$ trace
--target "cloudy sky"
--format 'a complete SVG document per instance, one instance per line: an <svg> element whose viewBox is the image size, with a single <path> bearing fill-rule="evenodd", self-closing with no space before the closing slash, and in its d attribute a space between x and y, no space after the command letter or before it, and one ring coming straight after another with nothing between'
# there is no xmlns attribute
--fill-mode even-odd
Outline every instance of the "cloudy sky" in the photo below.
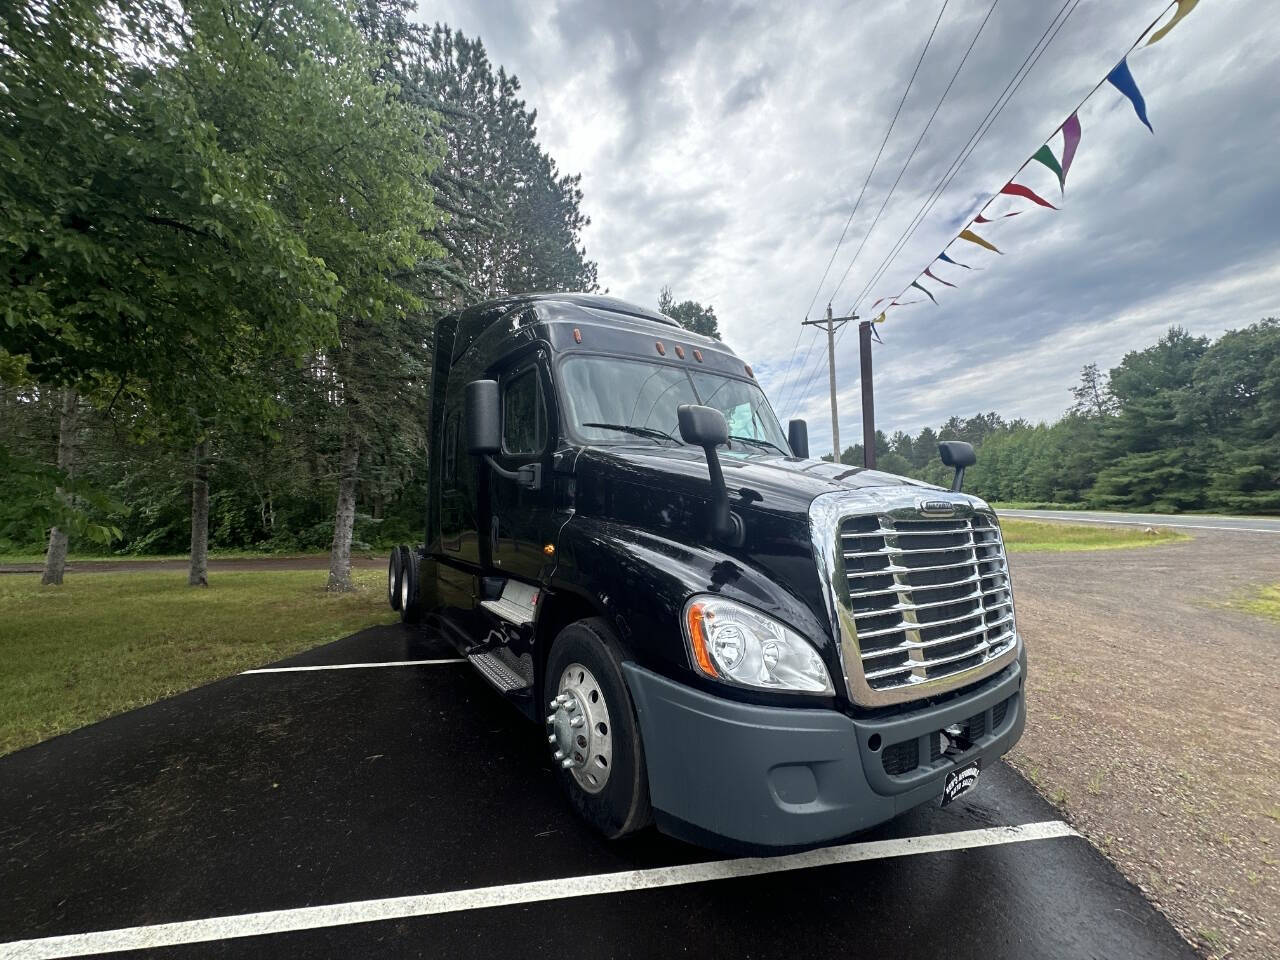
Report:
<svg viewBox="0 0 1280 960"><path fill-rule="evenodd" d="M726 340L754 366L781 417L806 416L815 453L830 444L824 337L798 324L832 304L838 316L900 292L1108 71L1163 6L1162 0L998 1L979 34L992 0L947 0L937 31L825 283L822 278L943 0L730 3L671 0L450 0L420 4L420 18L445 22L483 39L494 61L520 77L544 144L565 171L583 174L589 255L599 262L601 285L623 298L654 305L661 287L714 306ZM1175 323L1209 335L1280 312L1280 23L1252 0L1205 0L1166 38L1129 56L1155 132L1142 127L1128 101L1107 84L1080 110L1083 137L1061 201L1056 178L1035 164L1017 178L1062 208L1057 212L1006 199L997 212L1029 207L1025 213L978 229L1005 253L1000 257L959 241L948 252L979 270L933 269L958 289L930 283L940 301L891 311L875 351L877 425L890 432L993 409L1011 418L1053 419L1064 410L1081 365L1095 361L1107 368ZM871 279L1060 9L1070 15L977 147L878 281ZM836 347L843 445L860 436L857 334L851 328ZM906 160L976 34L977 40L911 161Z"/></svg>

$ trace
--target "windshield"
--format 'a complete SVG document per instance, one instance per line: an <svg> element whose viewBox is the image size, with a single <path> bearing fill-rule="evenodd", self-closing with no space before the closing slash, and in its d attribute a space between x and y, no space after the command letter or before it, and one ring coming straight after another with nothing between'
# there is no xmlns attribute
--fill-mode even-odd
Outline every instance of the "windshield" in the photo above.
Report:
<svg viewBox="0 0 1280 960"><path fill-rule="evenodd" d="M699 404L715 407L725 415L733 449L791 455L783 433L762 391L755 384L721 375L669 365L609 357L569 357L561 367L565 410L577 433L588 441L616 442L629 437L642 437L654 443L679 442L677 407L682 404Z"/></svg>

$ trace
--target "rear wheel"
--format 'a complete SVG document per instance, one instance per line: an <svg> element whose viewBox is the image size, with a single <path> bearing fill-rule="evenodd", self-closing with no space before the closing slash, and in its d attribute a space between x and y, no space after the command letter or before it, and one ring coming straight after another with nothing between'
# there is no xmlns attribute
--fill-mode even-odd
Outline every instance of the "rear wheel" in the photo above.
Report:
<svg viewBox="0 0 1280 960"><path fill-rule="evenodd" d="M595 618L572 623L555 638L546 669L547 733L559 777L576 811L608 838L617 838L646 826L651 818L646 768L635 710L621 670L620 644L604 620Z"/></svg>
<svg viewBox="0 0 1280 960"><path fill-rule="evenodd" d="M400 601L399 611L403 623L418 623L421 617L419 579L419 556L416 549L401 545L402 569L399 595Z"/></svg>
<svg viewBox="0 0 1280 960"><path fill-rule="evenodd" d="M400 581L402 573L402 557L400 552L401 548L398 546L392 549L388 564L387 585L389 606L394 610L399 610L401 603L400 593L401 587Z"/></svg>

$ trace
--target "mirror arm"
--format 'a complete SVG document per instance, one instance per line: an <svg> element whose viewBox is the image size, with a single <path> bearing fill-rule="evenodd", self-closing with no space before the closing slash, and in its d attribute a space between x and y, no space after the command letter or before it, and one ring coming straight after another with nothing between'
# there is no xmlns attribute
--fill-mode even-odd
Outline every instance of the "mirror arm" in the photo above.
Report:
<svg viewBox="0 0 1280 960"><path fill-rule="evenodd" d="M537 491L541 489L541 463L534 463L526 464L513 471L502 468L491 455L486 454L482 457L492 470L501 477L516 481L524 488Z"/></svg>
<svg viewBox="0 0 1280 960"><path fill-rule="evenodd" d="M957 466L955 470L952 484L950 488L952 492L961 492L966 467L962 466Z"/></svg>
<svg viewBox="0 0 1280 960"><path fill-rule="evenodd" d="M711 531L714 536L732 546L741 546L745 538L745 529L741 517L731 511L729 502L728 493L717 451L715 445L708 445L703 448L708 462L709 478L712 490L711 519Z"/></svg>

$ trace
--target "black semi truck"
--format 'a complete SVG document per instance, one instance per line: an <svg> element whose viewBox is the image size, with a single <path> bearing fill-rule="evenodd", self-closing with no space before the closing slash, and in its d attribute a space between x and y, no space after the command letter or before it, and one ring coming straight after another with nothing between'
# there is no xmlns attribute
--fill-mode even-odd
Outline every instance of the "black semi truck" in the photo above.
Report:
<svg viewBox="0 0 1280 960"><path fill-rule="evenodd" d="M619 837L652 823L674 836L723 849L796 849L846 837L923 803L948 802L973 787L981 768L1009 750L1024 729L1026 663L997 516L981 499L958 492L973 450L963 443L942 444L940 454L957 472L951 491L890 474L809 458L803 421L782 430L751 369L723 343L688 331L661 314L604 296L547 293L486 302L439 321L435 335L426 543L392 552L388 597L407 622L423 622L449 639L503 696L545 729L546 751L575 809L606 836Z"/></svg>

